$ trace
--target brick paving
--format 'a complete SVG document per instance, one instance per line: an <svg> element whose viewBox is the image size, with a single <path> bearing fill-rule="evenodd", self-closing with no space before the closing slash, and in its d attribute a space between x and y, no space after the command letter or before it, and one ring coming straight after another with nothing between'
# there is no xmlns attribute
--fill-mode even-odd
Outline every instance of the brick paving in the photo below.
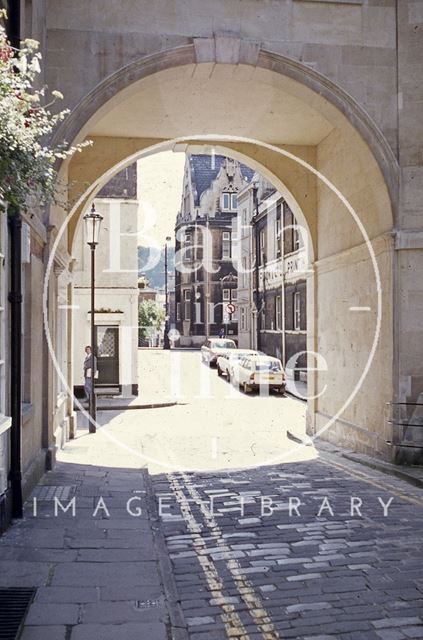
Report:
<svg viewBox="0 0 423 640"><path fill-rule="evenodd" d="M423 637L423 491L374 471L359 472L351 464L352 474L331 463L336 457L323 460L227 473L168 474L154 478L155 492L164 504L162 526L191 640L220 640L227 637L242 638L282 638L358 640L397 640ZM268 623L259 628L256 623L258 615L265 616ZM356 508L362 500L360 511L351 515L351 497ZM392 499L385 518L380 498L386 505ZM326 496L324 507L319 518L318 513ZM288 510L291 496L291 516Z"/></svg>

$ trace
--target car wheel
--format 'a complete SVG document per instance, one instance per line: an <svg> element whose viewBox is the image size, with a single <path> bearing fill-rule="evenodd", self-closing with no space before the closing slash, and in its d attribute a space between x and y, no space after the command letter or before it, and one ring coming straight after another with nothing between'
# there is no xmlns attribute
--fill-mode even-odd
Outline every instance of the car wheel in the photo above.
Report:
<svg viewBox="0 0 423 640"><path fill-rule="evenodd" d="M223 372L219 365L217 363L217 374L220 378L222 376Z"/></svg>
<svg viewBox="0 0 423 640"><path fill-rule="evenodd" d="M245 394L248 394L251 390L250 386L245 382L243 384L243 390Z"/></svg>

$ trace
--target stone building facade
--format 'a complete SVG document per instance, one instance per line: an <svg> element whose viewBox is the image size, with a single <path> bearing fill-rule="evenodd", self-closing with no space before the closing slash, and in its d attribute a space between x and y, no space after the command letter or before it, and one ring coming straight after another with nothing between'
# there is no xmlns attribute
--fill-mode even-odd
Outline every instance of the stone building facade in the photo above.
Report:
<svg viewBox="0 0 423 640"><path fill-rule="evenodd" d="M99 376L96 385L98 393L120 393L125 396L136 395L138 391L137 355L138 343L138 273L137 240L139 204L137 190L137 164L123 170L104 186L93 201L97 210L103 217L99 242L96 252L96 310L95 319L97 343L94 348L98 359ZM74 388L77 397L83 397L83 371L84 347L91 343L90 286L90 250L86 242L83 224L80 224L75 241L73 274L75 315L73 357L75 364Z"/></svg>
<svg viewBox="0 0 423 640"><path fill-rule="evenodd" d="M304 369L302 378L306 378L307 326L306 280L308 260L306 256L306 234L302 232L288 204L277 190L261 176L256 174L251 182L240 193L238 199L237 235L239 239L238 266L239 345L246 348L254 348L281 359L295 377L300 378L300 369Z"/></svg>
<svg viewBox="0 0 423 640"><path fill-rule="evenodd" d="M256 253L259 262L258 277L258 294L256 281L253 282L253 297L258 307L258 329L256 325L256 345L259 339L259 349L270 355L274 355L282 360L285 367L290 370L296 369L295 375L299 380L300 368L306 373L307 359L305 355L307 351L307 326L306 281L307 263L304 247L296 220L288 205L280 195L276 192L260 204L257 218L254 224L253 234L258 242Z"/></svg>
<svg viewBox="0 0 423 640"><path fill-rule="evenodd" d="M237 340L238 317L237 312L236 268L233 263L234 225L237 215L237 194L252 177L253 171L241 163L222 156L201 154L203 155L188 155L185 170L181 210L177 217L175 229L176 242L175 275L176 329L180 332L180 346L200 346L208 336L217 336L223 328L227 336ZM235 305L235 312L231 314L227 309L230 304Z"/></svg>

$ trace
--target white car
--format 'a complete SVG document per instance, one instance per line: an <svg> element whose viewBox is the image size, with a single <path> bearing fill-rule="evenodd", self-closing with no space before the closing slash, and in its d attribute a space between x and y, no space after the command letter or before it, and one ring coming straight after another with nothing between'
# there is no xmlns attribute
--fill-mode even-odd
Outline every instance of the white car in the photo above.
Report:
<svg viewBox="0 0 423 640"><path fill-rule="evenodd" d="M286 386L286 376L280 360L273 357L261 355L255 356L247 356L239 362L238 366L233 369L233 380L245 393L262 388L278 390L277 391L284 394Z"/></svg>
<svg viewBox="0 0 423 640"><path fill-rule="evenodd" d="M217 359L217 372L218 376L226 376L229 381L233 374L233 369L238 366L240 361L247 356L259 355L258 351L250 350L237 349L233 350L226 351L219 355Z"/></svg>
<svg viewBox="0 0 423 640"><path fill-rule="evenodd" d="M201 355L202 361L206 363L210 366L215 366L219 355L222 351L231 350L237 348L236 344L233 340L225 338L209 338L201 348Z"/></svg>

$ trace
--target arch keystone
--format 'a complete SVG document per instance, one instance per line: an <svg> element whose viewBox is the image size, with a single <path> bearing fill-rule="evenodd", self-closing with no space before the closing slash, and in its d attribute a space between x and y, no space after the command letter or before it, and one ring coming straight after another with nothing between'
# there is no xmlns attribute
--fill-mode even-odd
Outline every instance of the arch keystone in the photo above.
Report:
<svg viewBox="0 0 423 640"><path fill-rule="evenodd" d="M261 47L259 42L253 41L249 41L230 36L217 36L214 38L195 38L194 41L195 54L197 63L202 63L213 62L225 64L247 64L256 66L258 62Z"/></svg>

